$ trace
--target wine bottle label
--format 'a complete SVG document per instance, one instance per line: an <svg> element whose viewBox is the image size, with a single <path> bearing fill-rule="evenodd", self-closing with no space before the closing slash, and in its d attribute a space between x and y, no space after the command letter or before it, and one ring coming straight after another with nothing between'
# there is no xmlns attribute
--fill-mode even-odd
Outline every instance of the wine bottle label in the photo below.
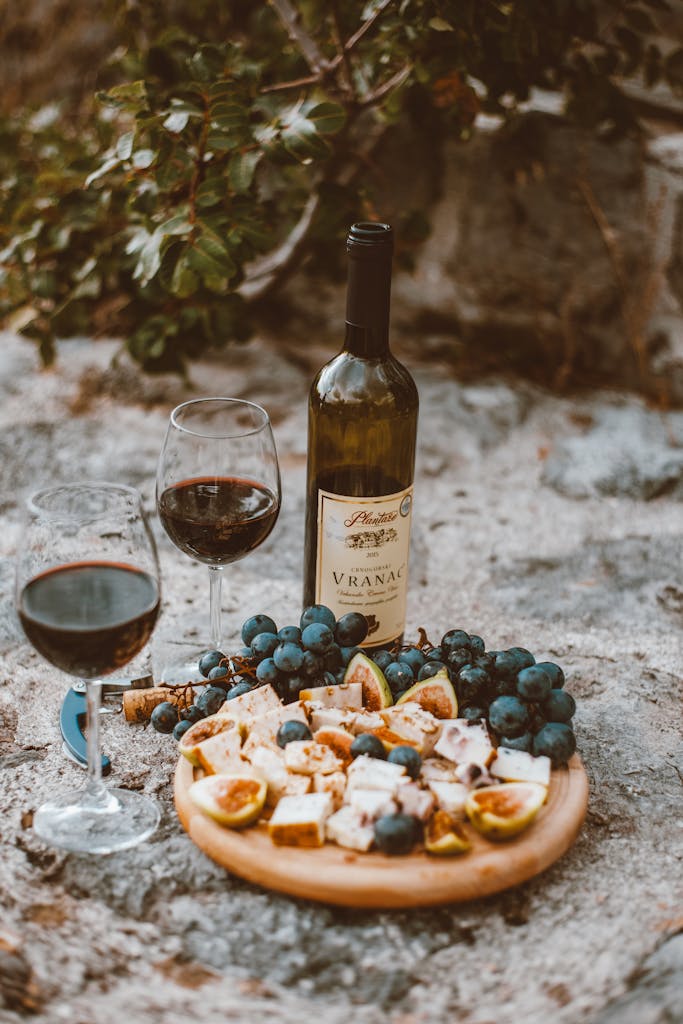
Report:
<svg viewBox="0 0 683 1024"><path fill-rule="evenodd" d="M328 606L338 618L351 611L360 612L368 618L370 628L365 644L373 646L391 642L403 633L406 613L407 577L413 490L412 486L394 494L368 498L341 495L323 490L318 491L318 547L316 567L316 602Z"/></svg>

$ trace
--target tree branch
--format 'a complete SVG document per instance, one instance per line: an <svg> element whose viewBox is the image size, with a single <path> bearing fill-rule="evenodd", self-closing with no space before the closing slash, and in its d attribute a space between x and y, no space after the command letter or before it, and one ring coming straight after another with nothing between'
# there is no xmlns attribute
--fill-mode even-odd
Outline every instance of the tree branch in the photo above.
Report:
<svg viewBox="0 0 683 1024"><path fill-rule="evenodd" d="M373 25L384 11L395 0L382 0L374 12L344 44L344 52L347 53L353 48ZM337 57L332 63L338 63L341 57Z"/></svg>
<svg viewBox="0 0 683 1024"><path fill-rule="evenodd" d="M302 26L300 13L289 0L269 0L272 6L286 29L290 39L295 42L311 70L316 76L328 68L328 63L315 41Z"/></svg>
<svg viewBox="0 0 683 1024"><path fill-rule="evenodd" d="M360 102L360 106L364 108L374 105L380 101L389 93L394 89L400 86L408 77L413 67L412 63L408 63L402 68L388 79L381 85L364 97Z"/></svg>
<svg viewBox="0 0 683 1024"><path fill-rule="evenodd" d="M261 298L284 279L284 278L295 265L307 243L309 232L320 203L319 193L315 191L309 197L303 209L298 222L282 244L276 249L252 265L238 291L245 300L252 302Z"/></svg>

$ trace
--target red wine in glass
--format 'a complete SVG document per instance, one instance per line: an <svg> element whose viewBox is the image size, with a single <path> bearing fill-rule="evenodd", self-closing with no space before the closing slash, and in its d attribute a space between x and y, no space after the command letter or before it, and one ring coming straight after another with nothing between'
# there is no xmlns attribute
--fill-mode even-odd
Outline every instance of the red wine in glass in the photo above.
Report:
<svg viewBox="0 0 683 1024"><path fill-rule="evenodd" d="M18 600L18 614L27 637L38 652L52 664L70 674L92 679L121 668L140 652L150 637L158 614L160 597L156 580L146 572L125 564L102 562L82 562L58 566L36 576L24 585Z"/></svg>
<svg viewBox="0 0 683 1024"><path fill-rule="evenodd" d="M221 580L224 567L248 555L266 540L276 523L280 506L280 477L276 450L268 414L262 407L249 401L224 397L193 399L172 410L158 464L156 498L161 523L174 545L195 560L209 567L210 648L221 649ZM204 681L197 675L197 652L178 665L164 665L161 677L166 682Z"/></svg>
<svg viewBox="0 0 683 1024"><path fill-rule="evenodd" d="M203 477L182 481L164 490L158 501L158 512L164 528L175 545L191 557L211 565L225 565L242 558L262 543L271 532L278 516L279 506L277 497L268 487L255 481L236 477Z"/></svg>
<svg viewBox="0 0 683 1024"><path fill-rule="evenodd" d="M16 554L15 606L28 641L49 664L86 681L88 776L85 788L59 792L42 803L33 817L33 831L40 839L55 846L82 853L109 853L136 845L154 832L160 818L158 804L140 792L106 787L101 779L100 718L101 677L123 667L142 651L154 628L160 608L159 570L155 544L143 511L141 496L135 489L120 484L81 482L44 488L27 498L24 527Z"/></svg>

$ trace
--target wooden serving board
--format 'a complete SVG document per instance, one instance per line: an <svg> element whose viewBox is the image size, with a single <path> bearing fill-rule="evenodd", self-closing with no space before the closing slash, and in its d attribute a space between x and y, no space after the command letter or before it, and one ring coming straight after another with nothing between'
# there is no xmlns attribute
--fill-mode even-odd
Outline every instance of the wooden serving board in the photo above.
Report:
<svg viewBox="0 0 683 1024"><path fill-rule="evenodd" d="M407 856L390 857L377 852L359 853L328 843L317 849L274 846L263 823L241 831L222 827L200 811L187 794L196 771L182 755L175 772L175 803L181 823L197 846L215 861L245 880L289 895L338 905L361 908L406 908L470 900L490 895L525 881L546 869L572 845L585 818L589 784L580 758L575 754L566 768L552 771L548 800L530 827L514 839L493 843L466 826L474 847L463 855L440 857L419 851Z"/></svg>

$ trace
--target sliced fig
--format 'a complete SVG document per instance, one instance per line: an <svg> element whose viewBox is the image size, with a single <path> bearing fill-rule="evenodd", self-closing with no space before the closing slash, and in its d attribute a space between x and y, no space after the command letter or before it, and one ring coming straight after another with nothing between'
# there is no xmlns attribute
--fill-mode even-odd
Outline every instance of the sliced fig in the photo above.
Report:
<svg viewBox="0 0 683 1024"><path fill-rule="evenodd" d="M465 812L472 825L483 835L492 840L506 839L518 834L531 824L547 797L547 788L539 783L529 782L509 782L473 790L469 795L465 805Z"/></svg>
<svg viewBox="0 0 683 1024"><path fill-rule="evenodd" d="M344 676L344 684L360 683L362 687L363 706L367 709L377 711L392 705L393 701L391 690L382 671L376 663L360 651L353 657L349 663Z"/></svg>
<svg viewBox="0 0 683 1024"><path fill-rule="evenodd" d="M333 726L328 726L320 729L315 732L314 737L315 741L331 748L338 758L342 761L345 766L349 765L353 759L351 752L351 747L355 737L345 729Z"/></svg>
<svg viewBox="0 0 683 1024"><path fill-rule="evenodd" d="M200 761L197 749L200 743L225 731L239 729L238 725L234 719L218 712L199 721L184 733L178 742L178 747L181 753L196 767L200 767Z"/></svg>
<svg viewBox="0 0 683 1024"><path fill-rule="evenodd" d="M472 845L461 823L455 822L445 810L437 810L426 825L424 837L426 851L430 853L442 856L460 854L468 851Z"/></svg>
<svg viewBox="0 0 683 1024"><path fill-rule="evenodd" d="M221 825L233 828L243 828L253 823L259 816L264 806L267 792L267 784L263 779L244 774L232 774L228 775L213 775L207 776L193 783L188 790L190 798L198 808L210 816Z"/></svg>
<svg viewBox="0 0 683 1024"><path fill-rule="evenodd" d="M445 667L434 675L416 683L406 691L397 701L397 705L412 701L418 703L424 710L428 711L437 719L456 719L458 714L458 704L456 694Z"/></svg>

